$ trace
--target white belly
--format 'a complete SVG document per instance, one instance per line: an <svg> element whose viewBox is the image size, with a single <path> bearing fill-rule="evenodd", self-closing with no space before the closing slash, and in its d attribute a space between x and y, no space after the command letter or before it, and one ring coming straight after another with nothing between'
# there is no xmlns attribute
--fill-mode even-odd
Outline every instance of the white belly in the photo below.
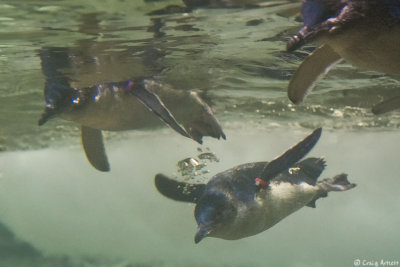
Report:
<svg viewBox="0 0 400 267"><path fill-rule="evenodd" d="M325 42L333 48L340 56L353 65L365 69L377 71L389 74L400 74L400 26L394 27L389 29L378 26L365 28L365 26L359 26L345 32L330 36L326 38L322 38L322 41Z"/></svg>
<svg viewBox="0 0 400 267"><path fill-rule="evenodd" d="M244 205L239 208L238 215L233 224L224 231L220 237L226 239L237 239L257 234L271 227L287 216L301 208L310 202L318 193L320 189L316 186L314 186L304 183L297 185L295 185L285 182L279 183L271 183L269 191L260 191L256 196L252 205Z"/></svg>

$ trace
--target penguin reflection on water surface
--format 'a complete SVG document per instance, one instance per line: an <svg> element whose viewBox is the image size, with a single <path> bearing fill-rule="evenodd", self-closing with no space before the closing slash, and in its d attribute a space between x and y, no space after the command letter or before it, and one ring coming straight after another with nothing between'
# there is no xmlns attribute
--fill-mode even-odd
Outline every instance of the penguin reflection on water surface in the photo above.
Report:
<svg viewBox="0 0 400 267"><path fill-rule="evenodd" d="M343 59L355 66L368 70L372 70L394 75L400 75L400 0L303 0L302 11L304 26L287 42L287 51L293 51L309 42L321 43L321 46L316 49L303 61L290 81L288 89L288 96L293 103L301 103L306 95L312 88L315 82L333 66ZM373 113L379 114L400 108L400 96L382 102L373 107Z"/></svg>
<svg viewBox="0 0 400 267"><path fill-rule="evenodd" d="M170 86L157 82L150 78L139 77L129 80L118 82L103 82L90 86L74 87L71 80L63 71L77 68L73 62L77 57L74 50L69 48L43 48L40 52L43 73L46 77L45 90L46 108L38 125L42 125L49 119L58 116L64 119L76 122L81 125L81 131L82 143L89 162L97 169L101 171L109 171L109 165L103 143L102 130L117 131L154 127L160 124L160 119L180 134L202 143L202 136L211 136L219 139L221 137L225 139L225 135L222 130L210 107L202 100L196 92L191 92L174 90Z"/></svg>
<svg viewBox="0 0 400 267"><path fill-rule="evenodd" d="M313 147L317 142L321 133L321 127L289 149L280 156L270 162L259 162L243 164L213 176L207 184L193 184L176 181L158 173L155 178L155 184L159 192L165 196L175 200L196 203L195 216L198 226L195 238L196 244L206 237L213 237L231 240L239 239L257 234L268 229L290 214L305 206L314 207L316 200L327 195L331 191L344 191L355 187L355 184L349 183L346 174L340 174L332 178L317 181L325 166L325 161L321 158L307 158L299 162Z"/></svg>

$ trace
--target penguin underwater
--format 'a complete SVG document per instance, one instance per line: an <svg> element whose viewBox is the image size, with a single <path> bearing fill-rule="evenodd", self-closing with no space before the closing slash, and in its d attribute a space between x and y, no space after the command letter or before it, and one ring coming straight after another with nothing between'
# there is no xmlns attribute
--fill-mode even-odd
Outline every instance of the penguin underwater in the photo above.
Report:
<svg viewBox="0 0 400 267"><path fill-rule="evenodd" d="M322 76L328 72L330 68L344 59L352 65L365 69L395 75L400 75L400 1L396 0L303 0L302 8L303 26L287 43L287 51L293 51L309 42L315 42L321 44L300 65L293 76L288 87L288 96L291 101L296 104L303 101L307 93L311 91L316 81ZM400 95L376 104L372 109L373 114L382 114L400 108Z"/></svg>
<svg viewBox="0 0 400 267"><path fill-rule="evenodd" d="M218 121L210 108L200 97L196 92L178 91L147 77L139 77L129 80L117 82L104 82L91 86L78 88L71 85L71 79L60 70L71 68L72 52L67 48L43 48L40 52L43 73L46 78L44 93L46 102L45 110L39 122L41 126L50 119L57 116L67 120L76 122L81 125L81 137L84 150L88 160L99 171L109 171L110 169L103 142L102 130L117 131L136 129L157 126L162 121L180 134L202 144L202 136L211 136L217 138L226 138Z"/></svg>
<svg viewBox="0 0 400 267"><path fill-rule="evenodd" d="M255 235L268 229L292 213L305 206L315 208L316 200L327 195L331 191L345 191L357 186L349 182L346 174L340 174L332 178L316 182L325 167L325 161L321 158L307 158L299 162L313 147L317 142L321 134L322 128L318 128L297 144L270 162L258 162L243 164L215 175L211 178L207 184L194 184L173 180L162 174L157 174L155 178L155 186L162 195L177 201L191 202L196 204L194 213L198 226L195 236L195 243L199 242L206 237L214 237L229 240L235 240Z"/></svg>

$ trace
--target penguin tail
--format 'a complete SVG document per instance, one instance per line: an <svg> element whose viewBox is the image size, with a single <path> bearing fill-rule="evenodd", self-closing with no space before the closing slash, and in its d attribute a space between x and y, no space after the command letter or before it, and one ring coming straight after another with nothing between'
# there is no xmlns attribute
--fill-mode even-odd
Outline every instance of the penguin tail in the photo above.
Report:
<svg viewBox="0 0 400 267"><path fill-rule="evenodd" d="M323 197L327 197L328 193L328 192L335 191L346 191L355 187L356 187L356 184L352 183L349 182L347 178L347 174L339 174L332 178L328 178L321 181L316 184L320 188L321 192L306 205L306 206L314 208L316 207L316 200Z"/></svg>

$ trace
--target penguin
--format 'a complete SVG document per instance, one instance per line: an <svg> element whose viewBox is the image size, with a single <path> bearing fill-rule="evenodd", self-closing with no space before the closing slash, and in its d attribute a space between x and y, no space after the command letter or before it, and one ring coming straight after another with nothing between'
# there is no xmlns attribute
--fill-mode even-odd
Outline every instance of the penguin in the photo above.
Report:
<svg viewBox="0 0 400 267"><path fill-rule="evenodd" d="M307 43L314 42L320 45L302 62L291 79L288 88L288 97L295 104L302 102L307 94L311 91L316 81L338 63L344 60L357 67L389 74L400 75L400 69L400 14L400 1L396 0L303 0L301 13L305 24L287 43L287 51L293 51ZM374 114L381 114L396 109L400 107L400 96L380 102L371 109Z"/></svg>
<svg viewBox="0 0 400 267"><path fill-rule="evenodd" d="M297 144L289 149L280 156L269 162L255 162L240 165L215 175L211 178L207 184L195 184L173 180L162 174L156 174L155 179L155 186L160 193L168 198L179 201L195 203L194 215L198 226L194 240L196 244L206 237L213 237L228 240L235 240L255 235L264 231L273 226L292 213L305 206L316 208L316 200L322 197L326 197L329 191L344 191L355 187L356 185L347 181L347 174L340 174L332 178L316 181L325 167L325 161L321 158L310 157L300 161L313 147L317 142L321 134L321 128L318 128Z"/></svg>
<svg viewBox="0 0 400 267"><path fill-rule="evenodd" d="M37 124L42 125L52 118L58 117L81 124L81 137L84 150L88 160L99 171L109 171L110 169L103 142L102 130L115 131L129 130L157 126L161 120L181 135L192 139L201 144L203 136L210 136L220 139L226 137L217 119L208 105L200 98L199 94L193 91L179 91L148 77L136 77L129 80L114 82L102 82L89 86L76 87L72 85L73 81L64 73L65 69L71 69L73 64L70 60L77 60L73 50L67 48L43 48L39 53L41 59L42 71L46 79L44 93L46 103L44 113Z"/></svg>

